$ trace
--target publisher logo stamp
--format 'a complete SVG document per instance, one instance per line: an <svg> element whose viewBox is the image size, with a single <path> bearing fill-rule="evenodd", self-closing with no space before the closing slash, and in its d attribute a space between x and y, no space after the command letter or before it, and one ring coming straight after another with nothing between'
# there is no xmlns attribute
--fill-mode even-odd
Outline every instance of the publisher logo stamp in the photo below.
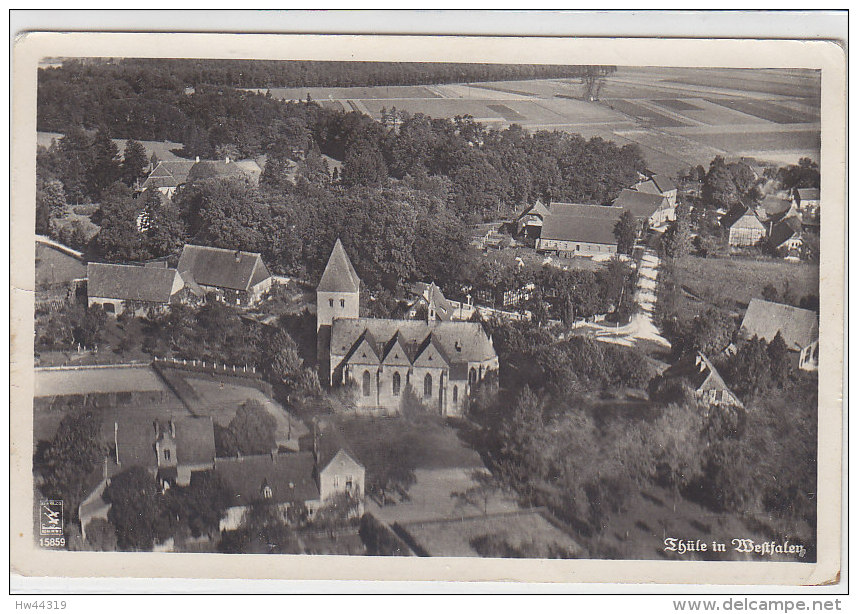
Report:
<svg viewBox="0 0 858 614"><path fill-rule="evenodd" d="M63 516L63 500L42 500L40 503L40 536L62 536L64 519Z"/></svg>

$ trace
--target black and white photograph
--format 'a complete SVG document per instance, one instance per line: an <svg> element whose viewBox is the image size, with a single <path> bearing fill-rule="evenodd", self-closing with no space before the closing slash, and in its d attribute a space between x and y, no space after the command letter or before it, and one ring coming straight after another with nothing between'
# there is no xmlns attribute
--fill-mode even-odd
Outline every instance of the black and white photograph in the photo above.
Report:
<svg viewBox="0 0 858 614"><path fill-rule="evenodd" d="M202 57L183 57L178 45L168 55L45 55L35 69L35 190L23 235L34 232L32 289L32 343L32 457L32 532L25 537L41 552L197 553L233 562L243 554L366 557L783 563L812 566L820 560L820 381L825 363L839 379L843 346L821 352L820 326L835 325L834 341L842 344L842 306L824 302L843 295L840 278L828 294L819 283L824 226L843 217L843 185L824 192L823 70L802 63L757 67L687 64L591 63L585 52L531 62ZM840 406L828 410L839 451Z"/></svg>

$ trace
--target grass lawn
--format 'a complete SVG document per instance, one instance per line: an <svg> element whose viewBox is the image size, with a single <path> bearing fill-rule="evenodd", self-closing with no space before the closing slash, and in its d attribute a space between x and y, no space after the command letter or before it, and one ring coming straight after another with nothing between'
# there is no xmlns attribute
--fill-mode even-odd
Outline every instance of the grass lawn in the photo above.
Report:
<svg viewBox="0 0 858 614"><path fill-rule="evenodd" d="M762 290L768 284L772 284L781 293L787 281L791 292L799 298L809 294L819 295L819 266L807 263L792 263L776 259L757 260L738 257L724 258L704 258L688 256L676 262L676 275L679 282L684 288L704 301L727 310L744 310L752 298L762 298Z"/></svg>
<svg viewBox="0 0 858 614"><path fill-rule="evenodd" d="M40 288L67 283L73 280L86 277L86 265L78 259L50 246L37 242L35 249L35 271L36 287Z"/></svg>
<svg viewBox="0 0 858 614"><path fill-rule="evenodd" d="M413 420L402 417L341 417L334 420L355 454L367 465L368 470L372 470L372 464L369 459L375 458L379 451L393 444L407 452L409 461L417 469L474 468L479 468L483 466L478 453L460 439L455 429L436 419L426 418Z"/></svg>

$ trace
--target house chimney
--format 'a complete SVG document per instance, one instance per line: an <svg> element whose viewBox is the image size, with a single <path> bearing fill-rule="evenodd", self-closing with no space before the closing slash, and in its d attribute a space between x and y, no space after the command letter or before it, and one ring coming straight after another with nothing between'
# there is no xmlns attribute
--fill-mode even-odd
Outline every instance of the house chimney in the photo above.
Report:
<svg viewBox="0 0 858 614"><path fill-rule="evenodd" d="M195 162L198 163L200 162L200 157L198 156L195 157Z"/></svg>
<svg viewBox="0 0 858 614"><path fill-rule="evenodd" d="M230 158L231 157L227 156L225 158L225 164L229 164L230 162Z"/></svg>
<svg viewBox="0 0 858 614"><path fill-rule="evenodd" d="M241 251L239 250L238 249L235 253L235 262L240 262L241 258Z"/></svg>

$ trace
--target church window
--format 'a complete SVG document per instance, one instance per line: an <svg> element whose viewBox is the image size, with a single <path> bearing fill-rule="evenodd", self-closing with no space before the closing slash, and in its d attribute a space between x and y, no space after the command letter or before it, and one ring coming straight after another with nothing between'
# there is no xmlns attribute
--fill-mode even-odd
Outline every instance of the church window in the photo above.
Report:
<svg viewBox="0 0 858 614"><path fill-rule="evenodd" d="M469 375L469 381L472 385L476 383L477 379L477 373L475 369L471 367Z"/></svg>
<svg viewBox="0 0 858 614"><path fill-rule="evenodd" d="M454 386L453 389L453 401L454 403L458 401L458 386Z"/></svg>
<svg viewBox="0 0 858 614"><path fill-rule="evenodd" d="M392 391L394 396L399 396L401 387L401 380L399 372L394 372L393 376L392 385Z"/></svg>
<svg viewBox="0 0 858 614"><path fill-rule="evenodd" d="M369 371L364 371L362 379L362 386L363 396L369 397L371 393L371 377Z"/></svg>
<svg viewBox="0 0 858 614"><path fill-rule="evenodd" d="M332 308L334 305L334 299L330 298L332 299L329 299L329 306Z"/></svg>
<svg viewBox="0 0 858 614"><path fill-rule="evenodd" d="M164 452L164 456L165 460L170 460L171 456L171 452L169 449L165 449Z"/></svg>
<svg viewBox="0 0 858 614"><path fill-rule="evenodd" d="M266 485L263 489L263 498L266 499L271 499L273 496L273 492L270 486Z"/></svg>
<svg viewBox="0 0 858 614"><path fill-rule="evenodd" d="M340 307L343 308L345 307L345 301L344 299L340 299Z"/></svg>
<svg viewBox="0 0 858 614"><path fill-rule="evenodd" d="M431 374L427 373L424 379L424 397L428 398L432 396L432 378Z"/></svg>

